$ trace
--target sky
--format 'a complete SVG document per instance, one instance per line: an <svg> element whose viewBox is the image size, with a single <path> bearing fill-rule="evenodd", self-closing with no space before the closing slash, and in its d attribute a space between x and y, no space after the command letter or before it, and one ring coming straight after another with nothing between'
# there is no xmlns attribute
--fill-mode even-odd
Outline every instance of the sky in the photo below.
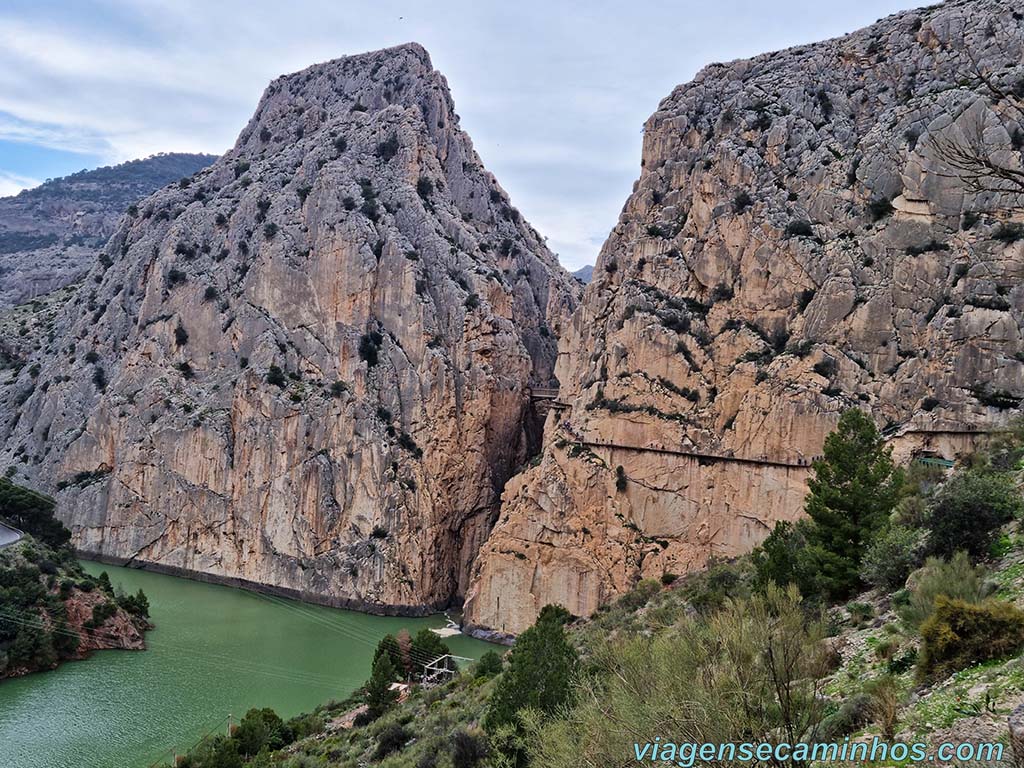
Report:
<svg viewBox="0 0 1024 768"><path fill-rule="evenodd" d="M270 79L320 61L412 41L422 43L450 84L461 119L483 161L569 269L593 263L638 175L643 123L673 87L692 78L703 66L840 35L921 3L896 0L675 0L561 2L552 0L438 2L319 0L5 0L0 6L0 197L74 171L170 151L222 153L233 144Z"/></svg>

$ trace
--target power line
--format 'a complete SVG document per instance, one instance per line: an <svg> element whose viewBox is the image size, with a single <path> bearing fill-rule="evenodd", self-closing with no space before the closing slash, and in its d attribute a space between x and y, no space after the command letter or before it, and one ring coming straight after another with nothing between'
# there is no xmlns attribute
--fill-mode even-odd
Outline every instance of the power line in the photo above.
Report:
<svg viewBox="0 0 1024 768"><path fill-rule="evenodd" d="M191 751L194 747L200 744L208 738L225 723L229 723L233 715L229 714L220 720L198 740L188 747L187 752ZM158 768L160 762L163 757L168 754L172 754L172 759L176 752L176 748L172 747L160 754L154 762L150 764L148 768Z"/></svg>
<svg viewBox="0 0 1024 768"><path fill-rule="evenodd" d="M245 673L254 673L294 683L334 689L338 687L338 682L324 677L292 668L282 667L261 662L250 661L208 651L199 651L193 646L185 646L164 641L155 642L149 641L146 646L152 650L177 652L190 656L193 661L207 662L209 666ZM84 628L79 632L70 628L64 629L49 626L37 615L13 614L5 610L0 610L0 618L15 624L36 629L43 629L55 634L79 638L83 634L96 639L114 641L123 639L120 635Z"/></svg>

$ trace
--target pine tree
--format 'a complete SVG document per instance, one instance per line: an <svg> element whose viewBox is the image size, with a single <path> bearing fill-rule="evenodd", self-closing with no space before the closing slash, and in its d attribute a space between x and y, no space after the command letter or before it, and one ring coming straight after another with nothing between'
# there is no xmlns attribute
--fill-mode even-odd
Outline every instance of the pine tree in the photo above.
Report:
<svg viewBox="0 0 1024 768"><path fill-rule="evenodd" d="M845 597L861 585L858 573L861 558L871 540L885 525L898 500L903 483L903 473L893 463L890 449L886 447L872 420L857 408L843 412L836 430L826 438L822 459L813 463L814 477L808 481L809 492L804 507L813 524L808 530L808 558L815 563L816 577L821 592L830 597Z"/></svg>
<svg viewBox="0 0 1024 768"><path fill-rule="evenodd" d="M386 634L379 642L375 651L374 658L374 664L383 653L390 657L392 664L396 670L401 670L402 666L402 661L401 652L396 637L391 634Z"/></svg>
<svg viewBox="0 0 1024 768"><path fill-rule="evenodd" d="M577 652L569 641L563 627L567 612L545 609L534 625L519 636L508 658L508 663L497 684L484 723L488 732L507 725L518 725L517 713L524 708L534 709L549 716L571 700L571 682L578 665Z"/></svg>
<svg viewBox="0 0 1024 768"><path fill-rule="evenodd" d="M416 676L422 676L425 664L451 653L449 647L440 639L438 635L429 629L423 628L412 639L410 653L414 661Z"/></svg>
<svg viewBox="0 0 1024 768"><path fill-rule="evenodd" d="M366 703L372 716L378 717L389 709L397 701L398 693L390 688L391 684L396 680L397 673L389 653L381 653L374 662L369 680L366 685Z"/></svg>

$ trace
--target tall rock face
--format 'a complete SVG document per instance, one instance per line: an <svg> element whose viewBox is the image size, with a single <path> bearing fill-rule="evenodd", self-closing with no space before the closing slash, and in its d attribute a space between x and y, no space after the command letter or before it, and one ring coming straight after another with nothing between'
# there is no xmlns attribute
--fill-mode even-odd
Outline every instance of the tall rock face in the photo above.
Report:
<svg viewBox="0 0 1024 768"><path fill-rule="evenodd" d="M800 515L809 466L844 408L866 408L892 438L898 457L929 451L951 458L970 447L978 432L1003 423L1024 397L1024 165L1024 21L1017 3L974 0L900 14L844 38L708 68L667 97L646 124L641 176L598 260L593 279L561 343L559 403L546 425L543 459L506 486L498 523L477 561L465 610L470 624L514 634L525 628L547 602L584 616L643 577L685 572L748 551L766 536L775 522Z"/></svg>
<svg viewBox="0 0 1024 768"><path fill-rule="evenodd" d="M551 385L558 336L576 304L578 288L486 170L459 125L446 83L417 44L320 64L272 82L234 148L208 168L151 196L124 219L89 278L57 321L53 343L20 372L5 394L1 463L55 494L78 547L89 554L274 586L330 603L383 611L414 611L444 604L463 593L474 555L489 532L504 483L529 456L529 387Z"/></svg>
<svg viewBox="0 0 1024 768"><path fill-rule="evenodd" d="M64 287L82 278L90 269L127 208L166 184L190 176L215 161L214 155L169 153L108 167L85 171L49 181L11 197L0 198L0 308L21 303Z"/></svg>

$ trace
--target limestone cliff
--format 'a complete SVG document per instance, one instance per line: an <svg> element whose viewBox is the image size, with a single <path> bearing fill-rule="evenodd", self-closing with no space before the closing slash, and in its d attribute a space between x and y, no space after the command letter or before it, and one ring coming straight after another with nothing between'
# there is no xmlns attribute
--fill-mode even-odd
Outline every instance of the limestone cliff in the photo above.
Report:
<svg viewBox="0 0 1024 768"><path fill-rule="evenodd" d="M88 279L56 321L52 341L23 368L3 395L0 461L40 488L55 491L77 547L94 555L269 585L326 602L383 611L421 610L444 604L465 590L470 564L492 525L501 490L530 448L529 387L552 382L557 337L575 305L579 290L484 167L459 123L447 85L420 46L408 45L317 65L272 82L234 148L210 167L145 199L123 220Z"/></svg>
<svg viewBox="0 0 1024 768"><path fill-rule="evenodd" d="M0 198L0 309L32 299L80 280L89 270L127 208L166 184L191 175L214 161L215 156L200 154L168 153L116 165L76 173L66 177L50 180L15 196Z"/></svg>
<svg viewBox="0 0 1024 768"><path fill-rule="evenodd" d="M775 521L800 515L808 466L844 408L866 408L893 438L899 457L930 450L951 458L971 445L978 432L1002 423L1024 397L1024 225L1024 165L1024 20L1016 3L973 0L899 14L844 38L710 67L666 98L646 124L640 178L602 252L583 300L559 346L560 403L548 419L540 464L507 484L497 525L478 558L466 608L469 623L513 634L527 627L541 606L554 601L583 616L642 577L684 572L748 550L764 538Z"/></svg>

